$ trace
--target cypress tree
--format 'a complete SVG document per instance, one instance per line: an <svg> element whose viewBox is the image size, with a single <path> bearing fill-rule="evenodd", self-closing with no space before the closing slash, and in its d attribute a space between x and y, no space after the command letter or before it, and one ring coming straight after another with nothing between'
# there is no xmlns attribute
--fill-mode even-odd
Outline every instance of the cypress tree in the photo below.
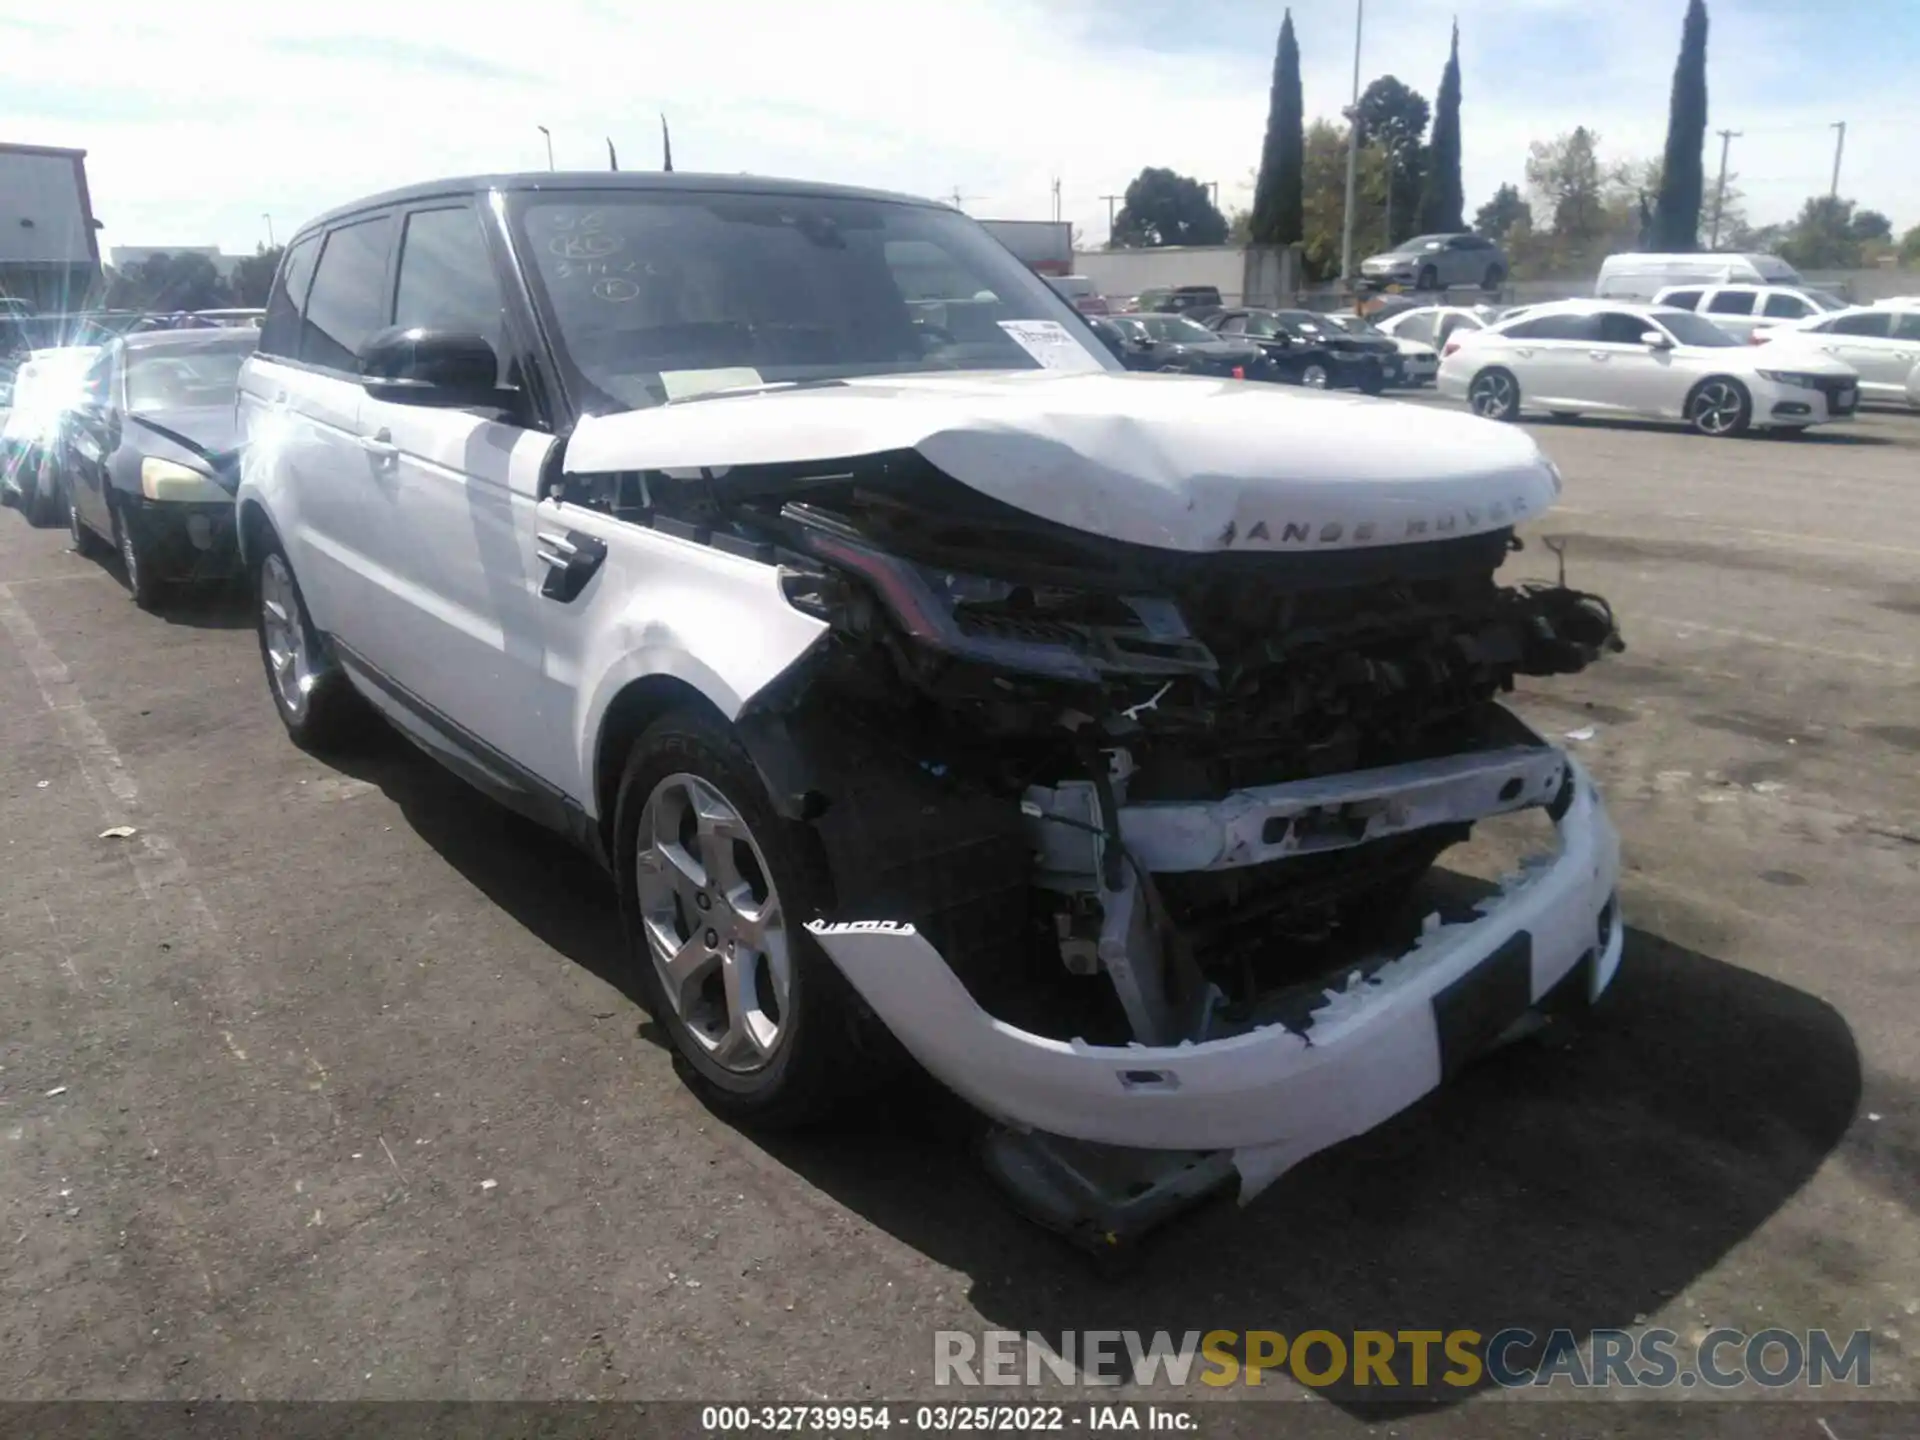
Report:
<svg viewBox="0 0 1920 1440"><path fill-rule="evenodd" d="M1250 226L1253 241L1258 244L1292 244L1304 239L1303 174L1304 142L1300 58L1289 9L1284 16L1277 47L1270 93L1270 107Z"/></svg>
<svg viewBox="0 0 1920 1440"><path fill-rule="evenodd" d="M1661 251L1690 251L1697 248L1704 183L1703 148L1707 124L1706 55L1708 24L1704 0L1689 0L1671 95L1669 126L1660 185L1652 226L1652 242Z"/></svg>
<svg viewBox="0 0 1920 1440"><path fill-rule="evenodd" d="M1455 232L1465 230L1463 185L1461 180L1460 83L1457 21L1453 29L1450 51L1438 92L1431 131L1429 162L1421 202L1420 230L1428 233Z"/></svg>

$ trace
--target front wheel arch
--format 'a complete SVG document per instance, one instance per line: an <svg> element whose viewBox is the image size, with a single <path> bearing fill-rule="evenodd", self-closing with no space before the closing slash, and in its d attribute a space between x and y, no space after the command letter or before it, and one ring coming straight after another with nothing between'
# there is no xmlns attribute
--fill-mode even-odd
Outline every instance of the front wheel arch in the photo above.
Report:
<svg viewBox="0 0 1920 1440"><path fill-rule="evenodd" d="M614 816L620 783L633 745L658 720L679 708L703 709L724 722L725 718L717 706L694 686L675 676L656 673L629 681L611 700L601 718L594 745L591 773L595 806L595 821L608 857L614 855Z"/></svg>

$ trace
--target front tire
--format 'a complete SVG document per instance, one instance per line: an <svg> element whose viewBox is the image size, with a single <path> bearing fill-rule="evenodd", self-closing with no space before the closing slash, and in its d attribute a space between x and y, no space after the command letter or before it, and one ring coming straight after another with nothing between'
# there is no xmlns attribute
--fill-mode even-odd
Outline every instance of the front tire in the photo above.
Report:
<svg viewBox="0 0 1920 1440"><path fill-rule="evenodd" d="M1715 376L1701 382L1688 397L1685 414L1695 432L1715 438L1738 436L1748 429L1752 413L1752 399L1743 384L1729 377Z"/></svg>
<svg viewBox="0 0 1920 1440"><path fill-rule="evenodd" d="M1415 289L1419 291L1431 291L1439 289L1437 271L1434 266L1428 265L1421 268L1416 278Z"/></svg>
<svg viewBox="0 0 1920 1440"><path fill-rule="evenodd" d="M1470 383L1468 394L1470 408L1483 418L1509 422L1517 420L1520 414L1520 388L1516 377L1506 369L1494 367L1478 373Z"/></svg>
<svg viewBox="0 0 1920 1440"><path fill-rule="evenodd" d="M163 593L161 584L155 576L150 548L131 524L127 522L120 507L116 504L111 511L114 547L120 557L130 595L140 609L152 612L158 609Z"/></svg>
<svg viewBox="0 0 1920 1440"><path fill-rule="evenodd" d="M1489 266L1483 278L1482 286L1483 292L1494 293L1498 291L1505 278L1505 273L1498 264Z"/></svg>
<svg viewBox="0 0 1920 1440"><path fill-rule="evenodd" d="M712 1110L731 1120L782 1129L815 1123L878 1076L867 1030L874 1025L844 978L805 927L831 892L824 858L811 831L776 814L757 771L728 726L716 716L691 708L670 713L643 733L627 759L615 809L614 858L630 951L646 1005L672 1041L682 1077Z"/></svg>
<svg viewBox="0 0 1920 1440"><path fill-rule="evenodd" d="M290 738L301 748L318 754L345 748L364 734L372 718L366 702L353 689L350 680L326 655L288 561L276 539L265 541L252 578L259 644L271 699Z"/></svg>
<svg viewBox="0 0 1920 1440"><path fill-rule="evenodd" d="M1302 386L1323 390L1328 389L1330 377L1326 367L1317 363L1310 363L1302 368L1298 381Z"/></svg>

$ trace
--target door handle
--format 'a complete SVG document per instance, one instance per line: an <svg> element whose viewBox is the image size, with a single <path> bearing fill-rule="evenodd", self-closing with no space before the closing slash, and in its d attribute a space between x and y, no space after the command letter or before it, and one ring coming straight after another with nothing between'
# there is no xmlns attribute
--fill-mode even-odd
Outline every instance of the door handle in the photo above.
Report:
<svg viewBox="0 0 1920 1440"><path fill-rule="evenodd" d="M1595 350L1589 350L1590 357L1598 361L1606 361L1610 359L1610 353L1605 351Z"/></svg>
<svg viewBox="0 0 1920 1440"><path fill-rule="evenodd" d="M541 588L541 596L567 604L580 595L604 560L607 552L604 542L578 531L559 532L543 530L536 532L536 556L549 569Z"/></svg>
<svg viewBox="0 0 1920 1440"><path fill-rule="evenodd" d="M372 435L360 437L360 444L378 469L389 469L396 467L399 452L389 429L383 427Z"/></svg>

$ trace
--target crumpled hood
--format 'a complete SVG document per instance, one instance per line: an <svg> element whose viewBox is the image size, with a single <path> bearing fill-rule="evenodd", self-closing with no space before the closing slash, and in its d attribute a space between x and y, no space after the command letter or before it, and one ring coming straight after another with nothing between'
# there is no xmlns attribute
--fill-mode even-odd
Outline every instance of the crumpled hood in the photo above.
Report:
<svg viewBox="0 0 1920 1440"><path fill-rule="evenodd" d="M1031 371L895 376L713 397L582 420L568 442L564 466L571 474L843 460L911 448L958 482L1026 512L1091 534L1176 551L1304 550L1391 544L1495 531L1545 511L1559 492L1559 474L1525 432L1468 415L1341 394L1179 375Z"/></svg>

